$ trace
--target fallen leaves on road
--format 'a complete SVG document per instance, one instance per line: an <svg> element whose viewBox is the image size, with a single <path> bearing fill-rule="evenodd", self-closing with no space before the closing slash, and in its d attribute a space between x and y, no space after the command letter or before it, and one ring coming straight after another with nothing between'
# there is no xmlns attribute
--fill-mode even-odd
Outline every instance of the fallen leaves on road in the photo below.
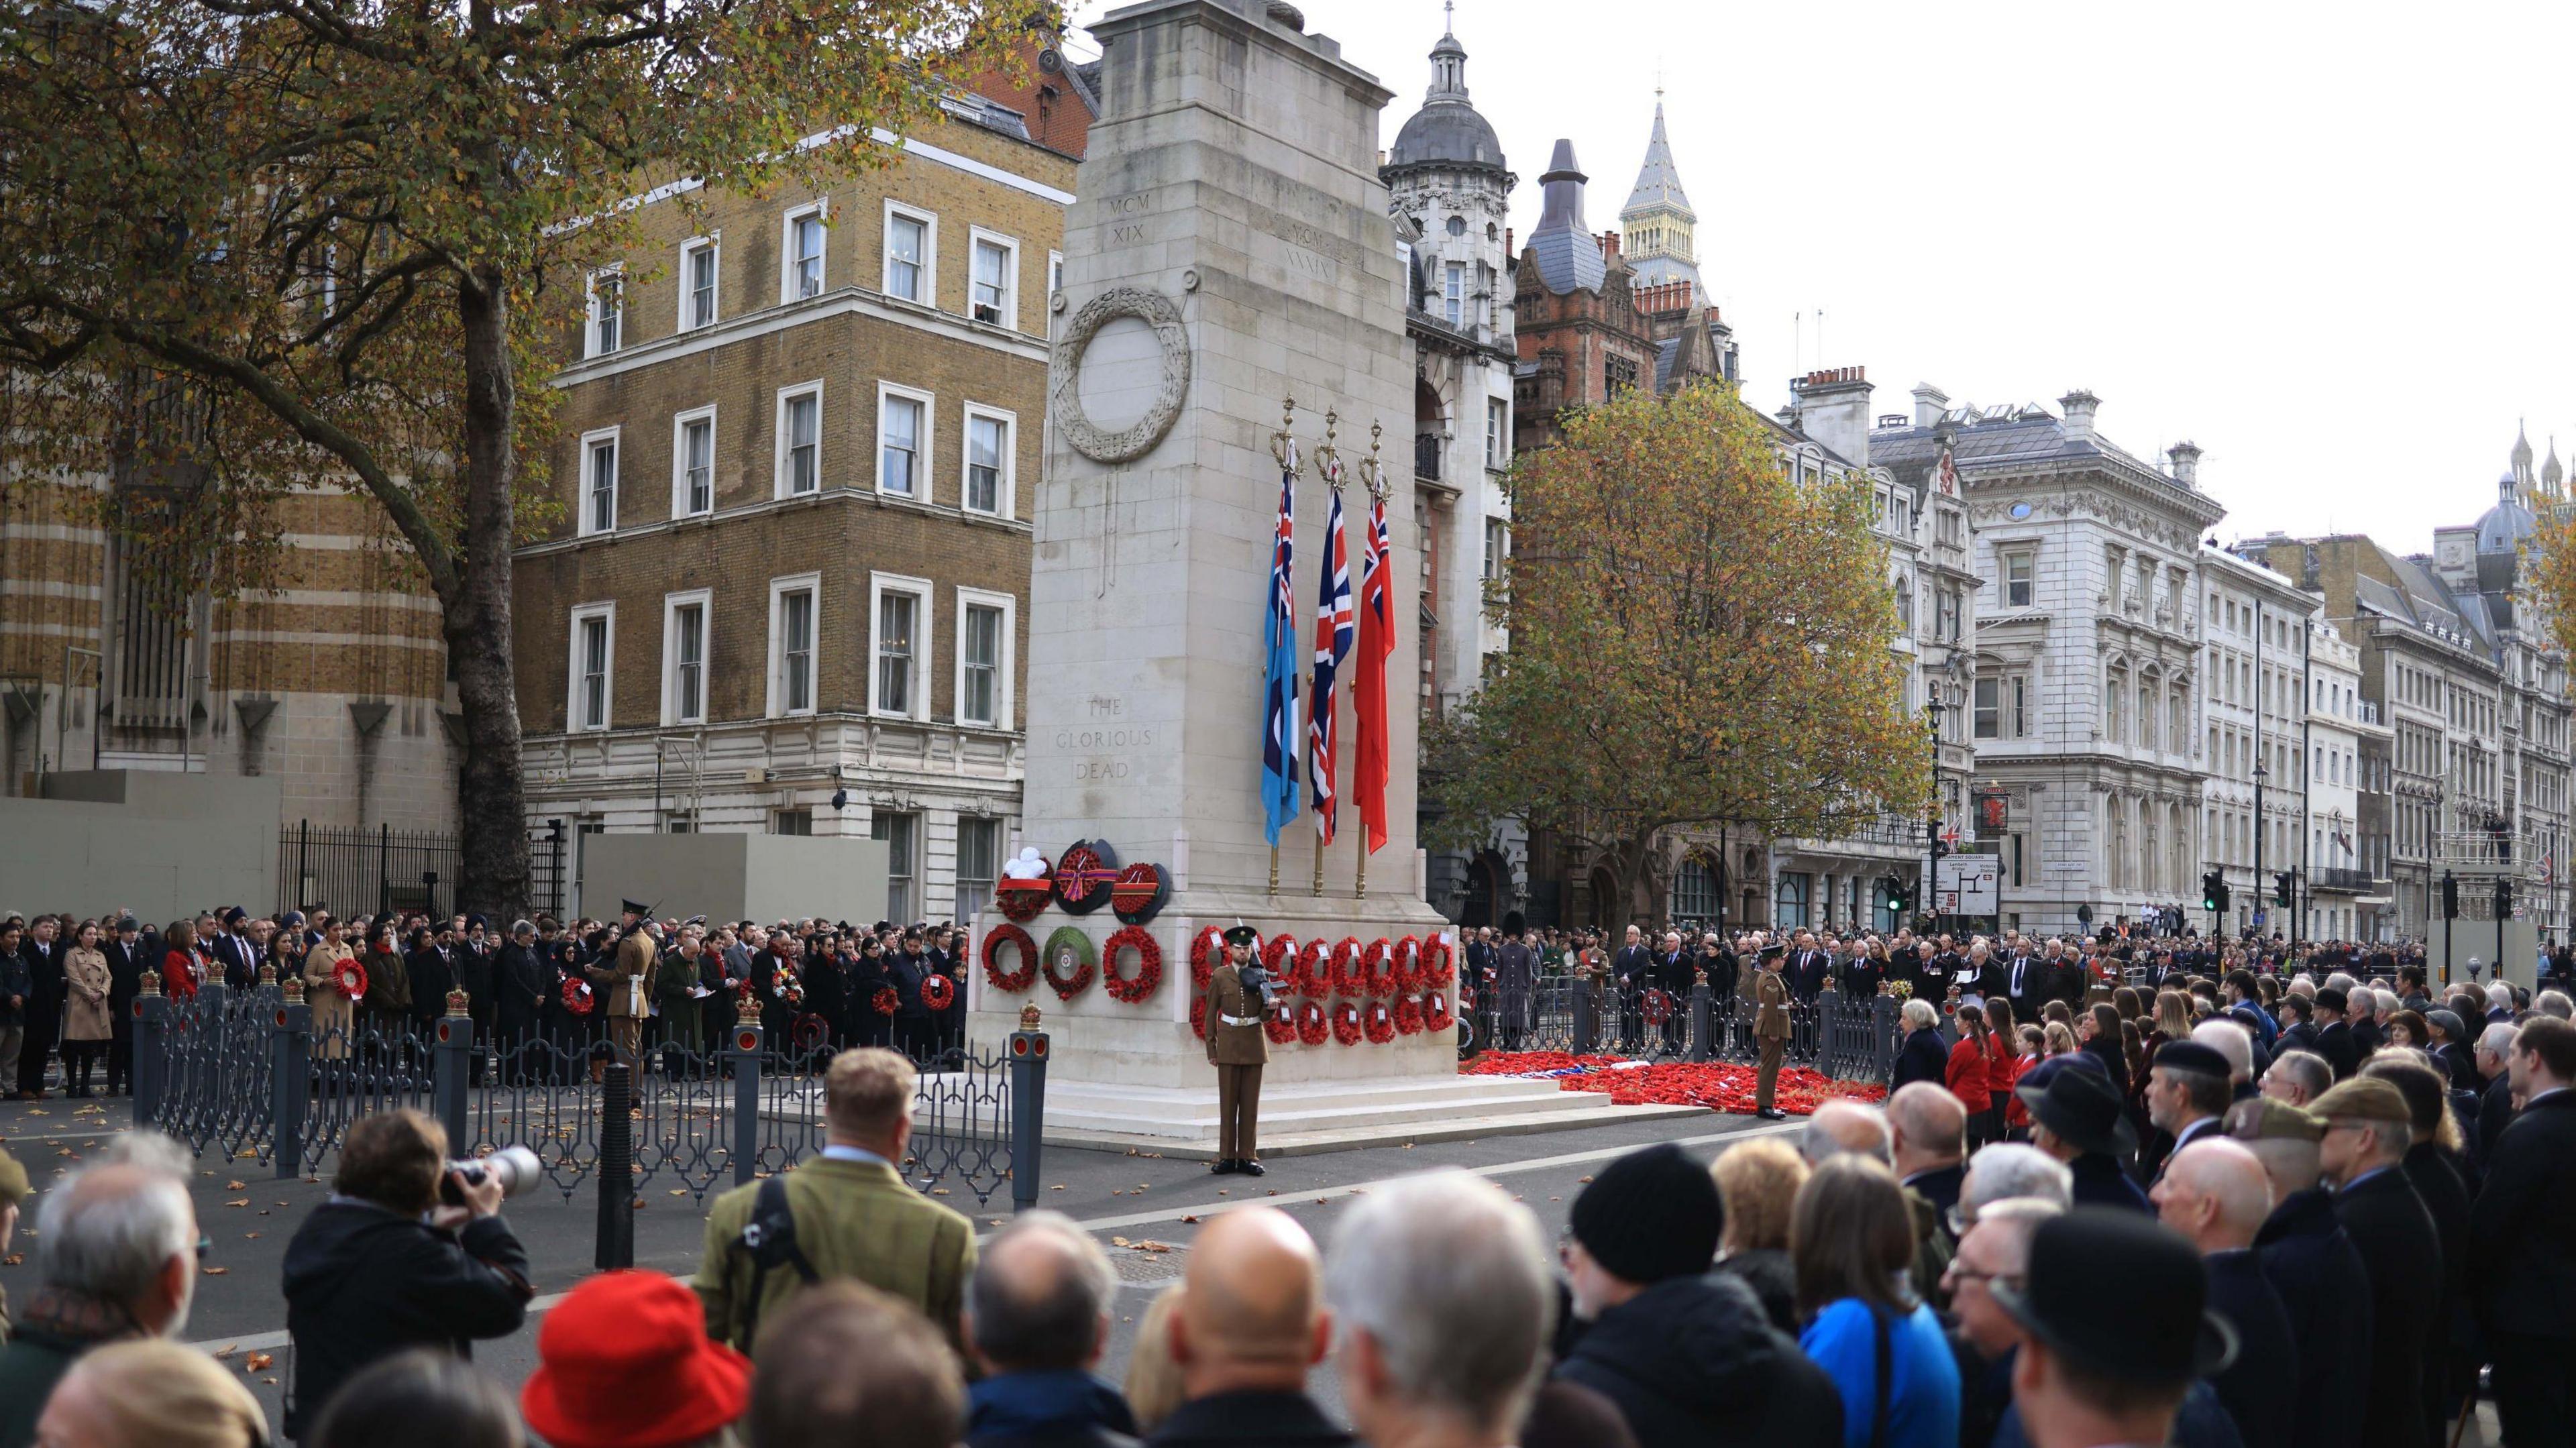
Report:
<svg viewBox="0 0 2576 1448"><path fill-rule="evenodd" d="M250 1204L249 1198L226 1201L223 1205L229 1208L247 1208Z"/></svg>
<svg viewBox="0 0 2576 1448"><path fill-rule="evenodd" d="M224 1189L229 1191L246 1190L246 1183L239 1180L232 1180L225 1183Z"/></svg>
<svg viewBox="0 0 2576 1448"><path fill-rule="evenodd" d="M1173 1250L1170 1244L1150 1239L1143 1239L1133 1244L1136 1251L1157 1254L1164 1254Z"/></svg>
<svg viewBox="0 0 2576 1448"><path fill-rule="evenodd" d="M1180 1219L1182 1224L1187 1225L1194 1225L1199 1224L1200 1218L1196 1215L1186 1215Z"/></svg>
<svg viewBox="0 0 2576 1448"><path fill-rule="evenodd" d="M201 1272L205 1275L226 1275L229 1271L228 1267L207 1265L201 1267Z"/></svg>
<svg viewBox="0 0 2576 1448"><path fill-rule="evenodd" d="M245 1359L245 1372L262 1372L274 1365L274 1355L263 1352L253 1352ZM275 1382L274 1378L268 1381Z"/></svg>
<svg viewBox="0 0 2576 1448"><path fill-rule="evenodd" d="M1128 1248L1131 1244L1128 1238L1112 1236L1111 1245L1121 1248Z"/></svg>
<svg viewBox="0 0 2576 1448"><path fill-rule="evenodd" d="M238 1350L238 1342L226 1345L211 1355L218 1359L227 1358Z"/></svg>
<svg viewBox="0 0 2576 1448"><path fill-rule="evenodd" d="M0 1265L15 1267L23 1264L23 1254L12 1253L0 1258Z"/></svg>

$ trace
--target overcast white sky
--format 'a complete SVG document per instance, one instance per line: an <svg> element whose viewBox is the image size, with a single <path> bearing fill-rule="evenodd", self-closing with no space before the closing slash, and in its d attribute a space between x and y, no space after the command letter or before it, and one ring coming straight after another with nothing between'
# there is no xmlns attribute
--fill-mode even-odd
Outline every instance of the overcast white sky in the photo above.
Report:
<svg viewBox="0 0 2576 1448"><path fill-rule="evenodd" d="M2156 4L1583 4L1565 0L1460 0L1456 17L1472 94L1519 176L1512 216L1525 239L1553 140L1569 136L1589 177L1587 218L1595 232L1614 226L1648 139L1659 64L1674 155L1697 215L1699 268L1740 340L1751 399L1776 408L1799 369L1865 364L1882 413L1909 410L1908 389L1930 380L1958 402L2053 401L2077 385L2100 394L2103 432L2143 456L2188 436L2205 448L2201 485L2229 508L2221 539L2266 531L2367 531L2400 552L2430 549L2429 529L2485 510L2523 416L2536 450L2576 463L2576 176L2570 175L2576 4ZM1443 15L1437 0L1300 0L1308 22L1393 89L1380 144L1420 105ZM1078 21L1111 7L1081 0Z"/></svg>

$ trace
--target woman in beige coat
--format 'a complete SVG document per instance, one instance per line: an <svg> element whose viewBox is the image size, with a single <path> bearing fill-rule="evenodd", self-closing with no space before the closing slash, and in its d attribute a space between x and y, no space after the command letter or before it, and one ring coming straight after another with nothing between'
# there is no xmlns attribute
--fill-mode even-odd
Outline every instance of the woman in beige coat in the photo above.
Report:
<svg viewBox="0 0 2576 1448"><path fill-rule="evenodd" d="M112 1020L108 1001L111 979L106 958L100 947L101 932L95 920L81 924L75 944L65 958L66 997L62 1044L70 1097L91 1097L90 1076L112 1033Z"/></svg>
<svg viewBox="0 0 2576 1448"><path fill-rule="evenodd" d="M302 973L306 1001L311 1009L311 1027L317 1055L325 1059L344 1059L348 1054L348 1037L353 1028L354 1003L339 990L335 973L341 963L355 958L342 939L342 923L333 918L322 927L322 939L306 955Z"/></svg>

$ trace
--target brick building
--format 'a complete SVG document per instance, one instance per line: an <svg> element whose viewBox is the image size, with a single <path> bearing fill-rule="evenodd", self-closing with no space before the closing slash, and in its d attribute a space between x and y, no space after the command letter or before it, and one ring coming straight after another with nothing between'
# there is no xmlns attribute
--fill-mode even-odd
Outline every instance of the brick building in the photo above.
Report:
<svg viewBox="0 0 2576 1448"><path fill-rule="evenodd" d="M35 793L44 773L100 767L278 778L283 823L445 830L455 827L455 772L462 755L436 603L409 552L375 501L361 492L308 488L267 501L252 522L277 534L269 566L238 570L241 559L156 539L195 532L161 527L155 516L187 512L202 481L185 465L141 465L129 459L160 450L144 435L161 428L187 433L202 402L184 388L134 398L136 448L105 474L62 479L34 473L13 477L0 496L0 791ZM111 512L134 526L107 527Z"/></svg>
<svg viewBox="0 0 2576 1448"><path fill-rule="evenodd" d="M1019 710L1034 505L1040 475L1051 291L1092 96L1077 73L1049 50L1020 89L955 95L918 135L874 138L895 152L887 165L768 195L696 194L668 185L640 197L636 249L588 276L586 325L554 383L564 392L554 478L561 521L517 555L517 641L532 826L562 819L571 831L696 829L878 837L890 843L889 914L903 920L971 915L1015 834L1024 756Z"/></svg>

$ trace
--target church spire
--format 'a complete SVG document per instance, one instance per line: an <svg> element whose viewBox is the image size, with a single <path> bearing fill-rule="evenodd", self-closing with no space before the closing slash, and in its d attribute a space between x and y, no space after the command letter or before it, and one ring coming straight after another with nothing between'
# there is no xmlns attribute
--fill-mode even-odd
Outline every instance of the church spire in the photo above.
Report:
<svg viewBox="0 0 2576 1448"><path fill-rule="evenodd" d="M1623 218L1630 213L1659 208L1678 211L1695 220L1672 158L1667 137L1665 116L1659 90L1648 148L1635 184L1622 212Z"/></svg>
<svg viewBox="0 0 2576 1448"><path fill-rule="evenodd" d="M1469 99L1463 75L1467 54L1454 33L1454 18L1450 5L1444 2L1444 33L1430 54L1433 65L1433 80L1425 102L1452 101L1464 103Z"/></svg>
<svg viewBox="0 0 2576 1448"><path fill-rule="evenodd" d="M1660 85L1648 147L1634 187L1619 215L1622 253L1635 271L1639 285L1649 286L1688 280L1699 291L1694 240L1696 219L1671 156Z"/></svg>

